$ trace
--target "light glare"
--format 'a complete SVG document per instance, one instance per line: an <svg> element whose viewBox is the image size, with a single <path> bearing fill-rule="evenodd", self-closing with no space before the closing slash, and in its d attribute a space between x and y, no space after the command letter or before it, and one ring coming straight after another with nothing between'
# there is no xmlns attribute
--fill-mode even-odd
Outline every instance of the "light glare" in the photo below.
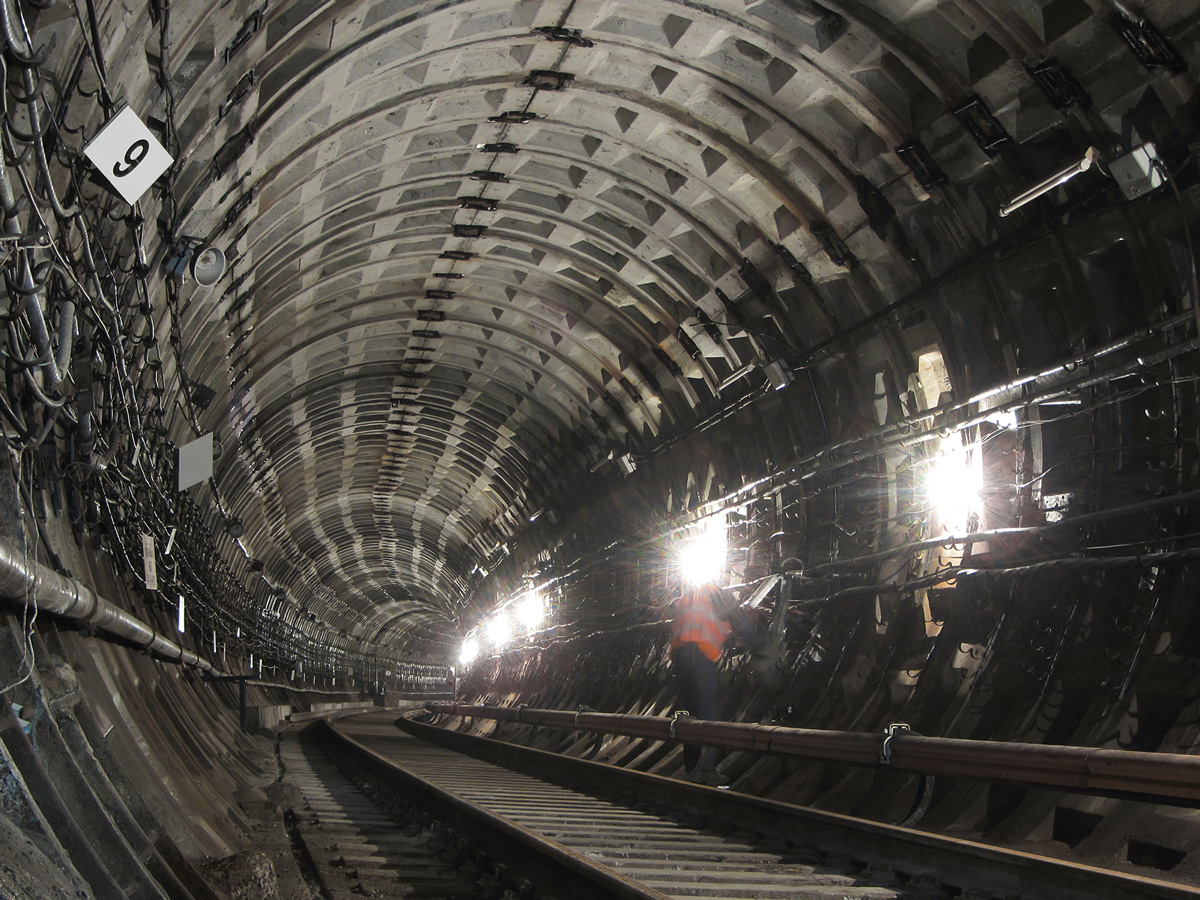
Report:
<svg viewBox="0 0 1200 900"><path fill-rule="evenodd" d="M496 649L500 649L512 639L512 625L507 613L499 612L488 622L487 629L488 638Z"/></svg>
<svg viewBox="0 0 1200 900"><path fill-rule="evenodd" d="M1016 411L1011 410L1002 410L992 413L987 419L1001 429L1008 430L1015 429L1018 424Z"/></svg>
<svg viewBox="0 0 1200 900"><path fill-rule="evenodd" d="M928 501L935 511L943 529L951 533L965 533L971 515L979 509L982 478L977 462L977 454L967 455L962 448L956 448L936 458L926 473L925 488Z"/></svg>
<svg viewBox="0 0 1200 900"><path fill-rule="evenodd" d="M717 581L724 572L727 550L726 526L723 517L712 517L703 523L701 529L680 551L679 562L682 577L688 583L697 586Z"/></svg>
<svg viewBox="0 0 1200 900"><path fill-rule="evenodd" d="M459 660L462 665L470 665L478 655L480 647L478 643L475 639L467 638L462 645Z"/></svg>
<svg viewBox="0 0 1200 900"><path fill-rule="evenodd" d="M520 601L515 610L518 621L526 633L531 633L535 631L541 626L545 613L545 606L543 598L537 591L533 590L526 594L524 598Z"/></svg>

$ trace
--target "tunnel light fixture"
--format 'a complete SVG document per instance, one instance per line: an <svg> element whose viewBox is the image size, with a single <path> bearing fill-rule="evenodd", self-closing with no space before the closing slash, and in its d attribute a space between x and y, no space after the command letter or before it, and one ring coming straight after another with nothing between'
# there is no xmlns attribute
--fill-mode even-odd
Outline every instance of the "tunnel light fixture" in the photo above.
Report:
<svg viewBox="0 0 1200 900"><path fill-rule="evenodd" d="M449 300L453 299L455 295L453 291L441 289L427 289L425 292L425 298L435 300Z"/></svg>
<svg viewBox="0 0 1200 900"><path fill-rule="evenodd" d="M702 520L687 539L679 554L680 572L685 582L691 585L698 586L715 582L723 575L728 551L726 518L723 513Z"/></svg>
<svg viewBox="0 0 1200 900"><path fill-rule="evenodd" d="M515 606L514 613L518 623L526 634L531 634L540 628L544 620L546 609L544 599L539 591L531 588L519 601Z"/></svg>
<svg viewBox="0 0 1200 900"><path fill-rule="evenodd" d="M453 233L455 237L464 238L481 238L486 236L487 226L474 224L453 224Z"/></svg>
<svg viewBox="0 0 1200 900"><path fill-rule="evenodd" d="M1165 168L1153 143L1145 143L1112 161L1108 169L1127 200L1133 200L1165 184Z"/></svg>
<svg viewBox="0 0 1200 900"><path fill-rule="evenodd" d="M487 170L477 170L472 172L469 176L471 180L490 183L498 183L505 184L510 183L511 179L504 173Z"/></svg>
<svg viewBox="0 0 1200 900"><path fill-rule="evenodd" d="M426 322L443 322L446 318L445 311L429 309L418 310L417 316L418 320Z"/></svg>
<svg viewBox="0 0 1200 900"><path fill-rule="evenodd" d="M459 656L459 663L465 666L470 665L478 657L480 649L479 642L473 638L467 638L462 644Z"/></svg>
<svg viewBox="0 0 1200 900"><path fill-rule="evenodd" d="M982 477L978 448L969 449L958 444L952 444L932 460L925 473L924 489L927 502L937 517L941 526L947 533L958 534L967 533L971 517L978 514L981 505Z"/></svg>
<svg viewBox="0 0 1200 900"><path fill-rule="evenodd" d="M1046 179L1018 195L1000 208L999 213L1000 217L1006 217L1022 207L1091 168L1097 161L1098 152L1095 147L1089 147L1080 160L1055 173Z"/></svg>
<svg viewBox="0 0 1200 900"><path fill-rule="evenodd" d="M475 252L459 250L446 250L441 253L439 258L449 260L464 261L473 259L476 255Z"/></svg>
<svg viewBox="0 0 1200 900"><path fill-rule="evenodd" d="M773 390L779 391L791 384L794 379L794 372L791 367L787 366L780 360L774 360L763 366L763 370Z"/></svg>
<svg viewBox="0 0 1200 900"><path fill-rule="evenodd" d="M507 611L498 611L487 624L486 631L488 639L495 649L501 649L512 640L513 634L512 623Z"/></svg>

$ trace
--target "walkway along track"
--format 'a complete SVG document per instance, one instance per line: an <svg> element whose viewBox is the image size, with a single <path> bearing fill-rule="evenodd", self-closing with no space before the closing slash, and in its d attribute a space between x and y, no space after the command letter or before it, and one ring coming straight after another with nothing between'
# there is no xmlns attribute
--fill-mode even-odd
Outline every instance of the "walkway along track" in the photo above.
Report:
<svg viewBox="0 0 1200 900"><path fill-rule="evenodd" d="M318 736L326 751L370 780L381 791L427 809L453 836L449 841L481 848L523 896L584 898L607 897L659 900L666 897L747 898L933 898L959 896L978 898L1200 898L1200 890L794 806L455 733L384 713L350 717L321 727Z"/></svg>

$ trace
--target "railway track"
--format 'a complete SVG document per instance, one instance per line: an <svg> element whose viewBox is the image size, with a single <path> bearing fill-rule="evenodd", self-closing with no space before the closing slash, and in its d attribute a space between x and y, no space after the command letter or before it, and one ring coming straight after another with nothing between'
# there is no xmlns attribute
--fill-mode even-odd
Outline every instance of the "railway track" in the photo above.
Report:
<svg viewBox="0 0 1200 900"><path fill-rule="evenodd" d="M667 897L724 900L795 898L932 900L955 897L1004 900L1046 898L1200 898L1200 890L797 807L457 734L378 712L322 724L314 736L328 753L410 817L432 816L443 848L497 878L468 887L461 865L439 896L510 896L583 900L594 897L660 900ZM391 832L378 819L367 819L384 833L336 838L337 846L370 848L357 856L344 854L344 866L374 866L373 897L406 896L404 884L418 873L387 865L381 854ZM348 828L369 811L358 805L338 816L313 806L322 822ZM320 801L325 777L314 768L314 780L300 786ZM408 840L421 840L410 826Z"/></svg>
<svg viewBox="0 0 1200 900"><path fill-rule="evenodd" d="M474 867L463 867L429 828L429 818L392 815L337 768L334 762L312 741L294 732L282 736L279 753L286 775L304 793L305 807L290 814L286 821L293 850L311 894L324 900L359 900L363 897L406 897L415 900L486 897L491 886L480 878Z"/></svg>

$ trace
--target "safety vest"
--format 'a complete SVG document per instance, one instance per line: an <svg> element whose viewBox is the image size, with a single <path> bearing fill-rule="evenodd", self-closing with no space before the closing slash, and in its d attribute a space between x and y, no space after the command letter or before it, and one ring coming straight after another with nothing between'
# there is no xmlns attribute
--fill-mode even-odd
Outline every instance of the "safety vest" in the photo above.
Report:
<svg viewBox="0 0 1200 900"><path fill-rule="evenodd" d="M720 658L725 642L731 631L731 626L722 615L717 603L716 592L710 589L696 589L683 594L677 603L674 618L672 622L670 647L673 652L686 643L694 643L708 659L715 661Z"/></svg>

